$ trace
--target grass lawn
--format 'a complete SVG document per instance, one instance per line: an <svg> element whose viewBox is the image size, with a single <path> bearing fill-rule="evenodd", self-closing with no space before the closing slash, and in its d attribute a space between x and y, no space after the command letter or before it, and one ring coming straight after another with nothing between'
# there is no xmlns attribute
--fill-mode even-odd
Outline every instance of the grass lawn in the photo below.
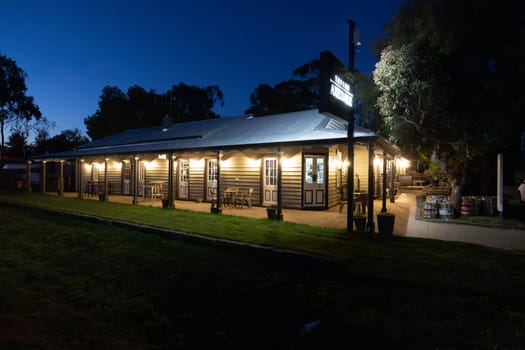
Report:
<svg viewBox="0 0 525 350"><path fill-rule="evenodd" d="M213 217L213 225L208 222L210 235L218 235L221 229L256 240L256 231L266 243L293 244L298 241L301 249L327 255L333 250L338 262L332 265L307 265L293 260L251 255L241 251L189 244L119 227L49 214L37 209L0 204L0 349L234 349L263 348L311 349L372 348L408 349L433 348L519 349L524 347L525 311L525 255L521 252L499 250L464 244L417 239L381 240L347 236L340 232L284 223L175 211L176 226L206 230L205 217ZM114 210L118 204L95 203L96 209L89 207L90 202L36 195L25 197L43 199L51 206L61 206L65 209L100 210L100 215L127 216L131 219L146 220L153 215L167 215L163 209L127 206ZM303 324L316 320L322 321L312 333L300 336ZM133 208L140 209L140 218Z"/></svg>

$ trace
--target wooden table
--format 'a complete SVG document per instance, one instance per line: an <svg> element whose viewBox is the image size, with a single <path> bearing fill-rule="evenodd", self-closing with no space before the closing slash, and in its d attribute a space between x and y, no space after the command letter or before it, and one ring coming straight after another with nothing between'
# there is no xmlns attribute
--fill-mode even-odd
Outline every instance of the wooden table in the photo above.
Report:
<svg viewBox="0 0 525 350"><path fill-rule="evenodd" d="M229 188L225 190L223 194L223 205L232 207L235 206L237 198L238 190L238 188Z"/></svg>

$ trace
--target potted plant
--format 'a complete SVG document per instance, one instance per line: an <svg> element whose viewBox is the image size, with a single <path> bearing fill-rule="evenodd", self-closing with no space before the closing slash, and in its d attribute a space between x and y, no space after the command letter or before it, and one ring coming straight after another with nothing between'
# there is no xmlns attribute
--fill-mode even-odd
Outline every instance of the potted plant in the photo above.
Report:
<svg viewBox="0 0 525 350"><path fill-rule="evenodd" d="M103 193L102 191L98 193L99 200L101 201L105 201L106 197L104 191Z"/></svg>
<svg viewBox="0 0 525 350"><path fill-rule="evenodd" d="M276 215L276 210L277 210L276 206L272 205L272 206L266 208L267 214L268 219L273 219Z"/></svg>
<svg viewBox="0 0 525 350"><path fill-rule="evenodd" d="M268 219L278 220L282 220L283 219L283 215L277 213L277 207L274 205L271 206L266 208L267 212Z"/></svg>
<svg viewBox="0 0 525 350"><path fill-rule="evenodd" d="M358 216L354 216L353 220L354 220L355 227L357 232L365 232L366 224L366 216L362 215L356 215Z"/></svg>
<svg viewBox="0 0 525 350"><path fill-rule="evenodd" d="M395 219L395 215L391 213L387 212L377 213L378 228L379 234L386 237L392 236L393 234Z"/></svg>
<svg viewBox="0 0 525 350"><path fill-rule="evenodd" d="M163 196L161 199L162 203L162 208L169 208L169 200L167 196Z"/></svg>

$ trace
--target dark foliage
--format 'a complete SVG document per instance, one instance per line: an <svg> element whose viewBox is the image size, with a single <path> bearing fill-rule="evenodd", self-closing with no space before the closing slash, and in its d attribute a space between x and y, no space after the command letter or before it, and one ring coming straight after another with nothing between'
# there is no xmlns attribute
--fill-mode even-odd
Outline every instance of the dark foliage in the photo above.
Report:
<svg viewBox="0 0 525 350"><path fill-rule="evenodd" d="M180 83L177 85L173 85L172 89L162 94L157 93L153 90L148 91L137 85L130 87L126 94L116 86L107 86L103 88L99 102L99 109L92 115L84 119L88 135L94 140L114 134L123 130L160 125L164 116L169 116L176 122L182 122L196 120L217 118L220 116L212 110L217 102L223 104L223 95L218 86L197 87Z"/></svg>

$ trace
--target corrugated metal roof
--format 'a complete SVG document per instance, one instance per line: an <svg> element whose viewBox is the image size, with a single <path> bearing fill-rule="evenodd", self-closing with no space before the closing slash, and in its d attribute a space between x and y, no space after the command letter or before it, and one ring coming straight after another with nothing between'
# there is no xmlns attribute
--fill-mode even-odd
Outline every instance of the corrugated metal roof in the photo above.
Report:
<svg viewBox="0 0 525 350"><path fill-rule="evenodd" d="M313 144L321 142L335 142L347 140L347 121L334 116L322 114L315 110L304 111L259 117L246 116L205 120L174 124L164 132L161 126L139 129L128 130L81 146L75 151L33 157L34 159L75 157L93 155L101 155L113 153L141 153L163 151L177 151L214 148L257 147L272 145L299 144ZM374 132L356 125L353 136L357 139L364 139L377 136Z"/></svg>

